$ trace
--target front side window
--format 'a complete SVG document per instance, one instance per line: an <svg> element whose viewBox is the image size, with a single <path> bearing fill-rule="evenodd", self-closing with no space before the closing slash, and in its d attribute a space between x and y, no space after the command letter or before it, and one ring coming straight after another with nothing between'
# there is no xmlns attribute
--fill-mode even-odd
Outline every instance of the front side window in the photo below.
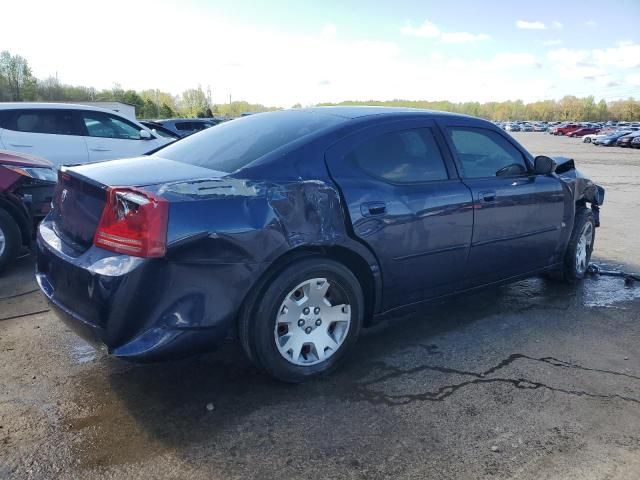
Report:
<svg viewBox="0 0 640 480"><path fill-rule="evenodd" d="M459 127L449 127L449 134L462 170L461 175L466 178L481 178L515 174L520 175L526 174L528 170L522 153L505 138L497 132L481 128Z"/></svg>
<svg viewBox="0 0 640 480"><path fill-rule="evenodd" d="M112 115L101 112L81 112L83 121L89 136L94 137L135 140L140 140L140 130L134 125L124 120Z"/></svg>
<svg viewBox="0 0 640 480"><path fill-rule="evenodd" d="M391 132L378 136L359 145L346 158L355 162L358 166L371 175L396 183L414 183L448 179L447 173L442 156L430 128L423 128Z"/></svg>
<svg viewBox="0 0 640 480"><path fill-rule="evenodd" d="M49 134L68 135L78 135L79 133L74 121L72 111L64 110L43 109L41 110L33 109L17 110L13 119L8 119L6 128L21 132Z"/></svg>

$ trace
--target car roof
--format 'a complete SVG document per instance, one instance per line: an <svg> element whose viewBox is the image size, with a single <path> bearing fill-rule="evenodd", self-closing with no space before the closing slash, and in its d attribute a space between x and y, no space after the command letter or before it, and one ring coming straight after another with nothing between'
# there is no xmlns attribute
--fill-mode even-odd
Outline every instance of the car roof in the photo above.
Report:
<svg viewBox="0 0 640 480"><path fill-rule="evenodd" d="M476 118L465 115L442 111L404 107L363 106L324 106L320 107L313 107L297 109L293 109L290 111L303 111L328 114L342 117L348 119L352 119L369 116L380 115L388 115L409 114L422 115L434 117L449 117Z"/></svg>
<svg viewBox="0 0 640 480"><path fill-rule="evenodd" d="M99 107L78 104L58 102L60 103L52 102L0 102L0 110L27 109L72 109L104 112L117 115L126 118L124 115L116 111Z"/></svg>

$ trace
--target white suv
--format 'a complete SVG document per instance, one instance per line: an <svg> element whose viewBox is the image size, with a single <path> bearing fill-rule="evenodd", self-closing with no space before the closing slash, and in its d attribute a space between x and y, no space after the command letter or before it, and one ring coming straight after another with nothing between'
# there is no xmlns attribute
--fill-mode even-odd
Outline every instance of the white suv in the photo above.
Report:
<svg viewBox="0 0 640 480"><path fill-rule="evenodd" d="M27 153L45 158L56 166L74 164L80 164L104 160L138 156L167 143L172 140L155 134L139 123L128 119L112 111L95 107L57 103L0 103L0 149Z"/></svg>

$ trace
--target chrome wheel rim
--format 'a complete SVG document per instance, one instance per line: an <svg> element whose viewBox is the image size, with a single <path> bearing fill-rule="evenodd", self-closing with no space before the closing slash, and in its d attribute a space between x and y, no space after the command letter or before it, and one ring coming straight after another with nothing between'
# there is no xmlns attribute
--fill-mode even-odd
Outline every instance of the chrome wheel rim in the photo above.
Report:
<svg viewBox="0 0 640 480"><path fill-rule="evenodd" d="M593 241L593 226L589 221L582 228L576 251L576 271L580 274L586 273L589 252Z"/></svg>
<svg viewBox="0 0 640 480"><path fill-rule="evenodd" d="M274 331L274 337L277 349L285 360L297 366L311 366L325 361L335 354L347 338L351 321L351 308L342 289L325 278L313 278L299 284L287 294L278 311Z"/></svg>
<svg viewBox="0 0 640 480"><path fill-rule="evenodd" d="M0 228L0 258L4 253L4 251L6 247L6 241L4 233L1 227Z"/></svg>

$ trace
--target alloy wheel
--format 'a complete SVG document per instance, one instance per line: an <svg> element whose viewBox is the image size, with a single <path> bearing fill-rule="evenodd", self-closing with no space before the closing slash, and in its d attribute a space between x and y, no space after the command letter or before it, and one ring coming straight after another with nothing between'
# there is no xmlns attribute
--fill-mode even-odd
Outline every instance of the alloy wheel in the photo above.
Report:
<svg viewBox="0 0 640 480"><path fill-rule="evenodd" d="M0 228L0 258L4 253L4 251L6 247L6 240L5 235L1 227Z"/></svg>
<svg viewBox="0 0 640 480"><path fill-rule="evenodd" d="M287 294L278 311L274 332L274 336L278 352L289 362L298 366L309 366L323 362L335 354L347 337L351 321L351 307L344 292L336 282L332 283L326 278L313 278L301 283Z"/></svg>
<svg viewBox="0 0 640 480"><path fill-rule="evenodd" d="M581 275L586 272L589 252L593 241L593 226L591 222L586 222L582 229L576 250L576 272Z"/></svg>

